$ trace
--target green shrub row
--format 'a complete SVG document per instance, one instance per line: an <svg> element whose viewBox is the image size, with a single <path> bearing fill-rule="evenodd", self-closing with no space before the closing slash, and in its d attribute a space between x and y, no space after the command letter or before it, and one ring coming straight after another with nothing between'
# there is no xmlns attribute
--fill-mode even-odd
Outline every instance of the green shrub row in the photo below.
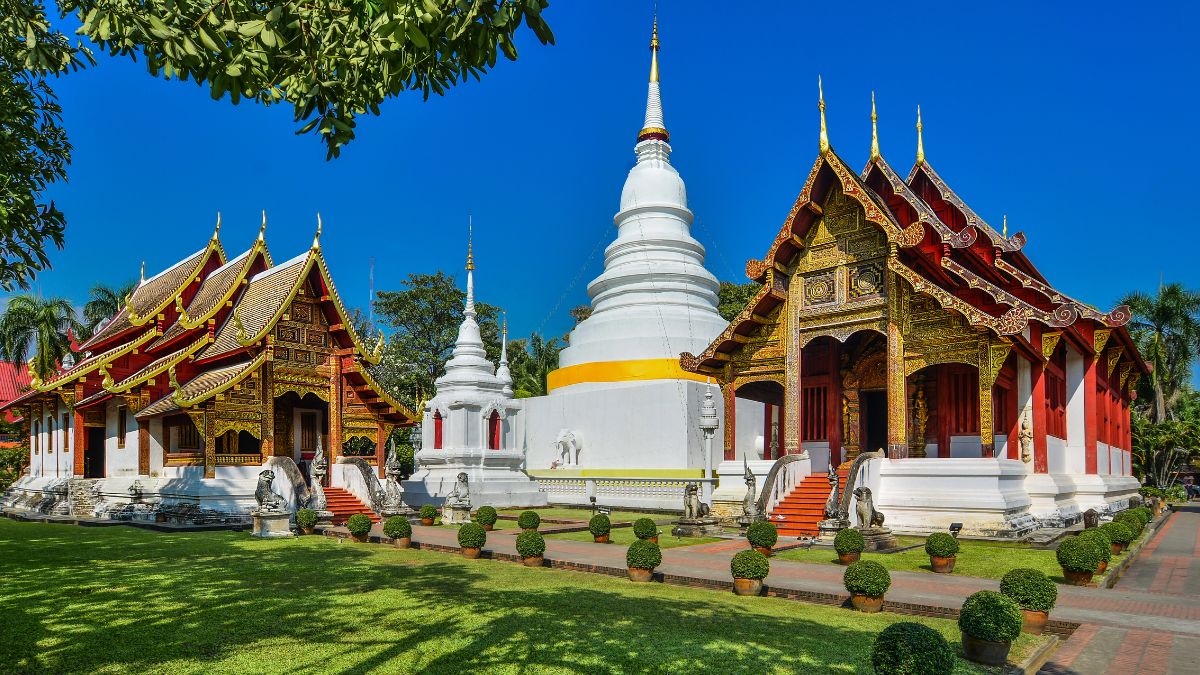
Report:
<svg viewBox="0 0 1200 675"><path fill-rule="evenodd" d="M487 534L483 527L477 523L472 522L463 524L458 531L457 537L460 547L465 548L482 548L486 541Z"/></svg>
<svg viewBox="0 0 1200 675"><path fill-rule="evenodd" d="M310 528L315 527L319 516L315 510L305 508L297 511L295 515L297 526L301 528Z"/></svg>
<svg viewBox="0 0 1200 675"><path fill-rule="evenodd" d="M1095 540L1076 536L1067 538L1059 544L1056 553L1057 561L1064 570L1076 572L1096 572L1100 564L1102 558L1098 545Z"/></svg>
<svg viewBox="0 0 1200 675"><path fill-rule="evenodd" d="M523 511L518 518L518 526L523 529L530 530L535 530L540 526L541 520L539 515L534 511Z"/></svg>
<svg viewBox="0 0 1200 675"><path fill-rule="evenodd" d="M632 528L635 535L638 539L648 539L658 535L658 528L654 521L649 518L640 518L634 521Z"/></svg>
<svg viewBox="0 0 1200 675"><path fill-rule="evenodd" d="M1108 563L1111 559L1111 540L1107 534L1098 527L1086 529L1078 533L1077 537L1093 540L1097 546L1101 554L1101 560Z"/></svg>
<svg viewBox="0 0 1200 675"><path fill-rule="evenodd" d="M524 558L528 558L542 556L546 548L545 538L536 530L531 529L521 533L517 538L516 543L516 551Z"/></svg>
<svg viewBox="0 0 1200 675"><path fill-rule="evenodd" d="M1109 538L1110 542L1123 545L1127 545L1132 542L1134 538L1134 534L1132 530L1124 524L1115 521L1100 525L1097 529L1104 533Z"/></svg>

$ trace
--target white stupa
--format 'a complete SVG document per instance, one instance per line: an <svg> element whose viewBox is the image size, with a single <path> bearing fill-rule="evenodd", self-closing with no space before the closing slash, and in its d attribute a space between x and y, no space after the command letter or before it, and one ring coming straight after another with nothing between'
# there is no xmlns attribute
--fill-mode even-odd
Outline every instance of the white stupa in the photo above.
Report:
<svg viewBox="0 0 1200 675"><path fill-rule="evenodd" d="M454 488L459 473L467 473L472 509L488 504L498 508L520 506L545 506L548 499L523 470L526 455L520 444L519 415L522 403L514 399L507 358L506 330L499 371L487 358L476 317L473 280L474 260L469 246L467 262L467 293L463 319L445 374L436 380L436 395L422 407L422 447L415 457L419 467L410 480L404 482L405 500L412 505L440 504Z"/></svg>
<svg viewBox="0 0 1200 675"><path fill-rule="evenodd" d="M560 367L548 376L549 396L525 399L525 443L529 471L536 476L551 468L602 476L698 476L705 465L698 422L700 406L707 386L703 377L682 370L678 362L681 352L700 353L728 324L717 312L719 281L704 267L705 249L689 232L695 215L688 209L684 181L670 162L671 147L663 117L658 70L658 36L656 23L651 44L651 63L645 119L635 147L636 161L625 182L616 218L617 237L605 250L605 270L588 285L593 313L569 335L569 346L560 354ZM679 508L673 502L662 507Z"/></svg>

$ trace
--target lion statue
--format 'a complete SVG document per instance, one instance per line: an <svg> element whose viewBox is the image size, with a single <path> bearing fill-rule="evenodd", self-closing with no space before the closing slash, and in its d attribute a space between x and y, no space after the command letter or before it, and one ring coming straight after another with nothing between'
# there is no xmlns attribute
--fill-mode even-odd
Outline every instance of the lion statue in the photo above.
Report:
<svg viewBox="0 0 1200 675"><path fill-rule="evenodd" d="M259 475L255 495L258 506L258 511L264 513L277 513L285 511L285 499L280 495L273 491L272 486L275 476L272 470L268 469L262 471Z"/></svg>
<svg viewBox="0 0 1200 675"><path fill-rule="evenodd" d="M444 506L464 506L469 508L470 504L468 480L468 475L464 472L459 472L456 478L456 482L450 493L446 495Z"/></svg>
<svg viewBox="0 0 1200 675"><path fill-rule="evenodd" d="M684 510L683 519L688 520L700 520L705 518L709 515L710 509L709 505L702 502L699 496L699 486L694 483L689 483L685 489Z"/></svg>
<svg viewBox="0 0 1200 675"><path fill-rule="evenodd" d="M873 504L872 491L866 486L854 489L854 495L857 500L856 510L859 529L882 527L884 523L884 515L875 509Z"/></svg>

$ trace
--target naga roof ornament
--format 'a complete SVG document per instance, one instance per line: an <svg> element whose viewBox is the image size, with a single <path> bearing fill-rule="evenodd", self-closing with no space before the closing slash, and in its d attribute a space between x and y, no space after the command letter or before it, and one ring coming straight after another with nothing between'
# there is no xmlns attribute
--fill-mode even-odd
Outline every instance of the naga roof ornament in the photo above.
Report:
<svg viewBox="0 0 1200 675"><path fill-rule="evenodd" d="M872 136L870 150L870 160L878 160L881 156L879 141L878 137L877 122L878 117L876 111L875 94L872 90L871 97L871 112Z"/></svg>

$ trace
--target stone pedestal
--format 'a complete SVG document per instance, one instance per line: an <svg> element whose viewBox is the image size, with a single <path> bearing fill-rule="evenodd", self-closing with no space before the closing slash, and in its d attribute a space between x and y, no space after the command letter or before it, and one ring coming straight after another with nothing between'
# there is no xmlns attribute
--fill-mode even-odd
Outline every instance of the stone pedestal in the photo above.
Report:
<svg viewBox="0 0 1200 675"><path fill-rule="evenodd" d="M887 551L899 548L899 544L897 539L890 529L882 527L872 527L870 528L859 528L865 542L864 551L869 552Z"/></svg>
<svg viewBox="0 0 1200 675"><path fill-rule="evenodd" d="M442 515L442 522L445 524L464 524L470 521L470 506L469 505L447 505L443 506Z"/></svg>
<svg viewBox="0 0 1200 675"><path fill-rule="evenodd" d="M323 525L328 525L332 524L332 519L334 515L331 511L325 510L317 510L317 523Z"/></svg>
<svg viewBox="0 0 1200 675"><path fill-rule="evenodd" d="M818 523L818 529L819 533L818 542L822 544L827 544L831 545L838 532L851 526L848 519L833 518L823 520Z"/></svg>
<svg viewBox="0 0 1200 675"><path fill-rule="evenodd" d="M678 537L701 537L715 530L719 521L715 518L704 518L702 519L682 519L675 521L675 525L671 531L672 535Z"/></svg>
<svg viewBox="0 0 1200 675"><path fill-rule="evenodd" d="M286 512L269 513L252 512L253 525L252 536L260 538L278 538L295 536L290 527L290 514Z"/></svg>
<svg viewBox="0 0 1200 675"><path fill-rule="evenodd" d="M384 519L388 518L398 516L411 520L418 517L418 512L405 504L401 503L399 507L391 507L386 505L381 509L380 514Z"/></svg>

